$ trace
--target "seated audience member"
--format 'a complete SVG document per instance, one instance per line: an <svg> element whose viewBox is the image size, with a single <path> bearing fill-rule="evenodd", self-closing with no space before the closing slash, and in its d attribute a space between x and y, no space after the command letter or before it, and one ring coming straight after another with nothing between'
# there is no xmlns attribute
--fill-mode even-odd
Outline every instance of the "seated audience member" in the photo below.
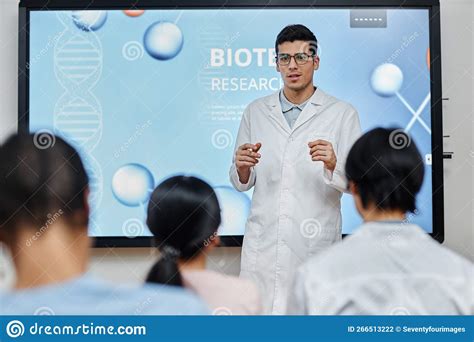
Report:
<svg viewBox="0 0 474 342"><path fill-rule="evenodd" d="M218 200L214 191L207 183L195 177L175 176L164 181L153 191L148 207L147 223L150 230L155 237L160 251L160 258L150 271L146 281L150 282L183 286L192 290L202 297L208 304L215 314L253 315L260 313L260 302L256 286L250 281L222 274L206 269L206 257L213 248L219 244L219 239L217 231L221 221L221 215Z"/></svg>
<svg viewBox="0 0 474 342"><path fill-rule="evenodd" d="M473 315L473 264L467 260L441 245L416 224L408 222L406 213L415 213L415 198L421 187L425 171L422 157L415 144L403 130L377 128L363 135L353 146L348 155L345 167L346 177L357 209L364 221L355 233L336 245L309 260L298 269L289 301L288 314L340 315L385 315L398 314L421 315Z"/></svg>
<svg viewBox="0 0 474 342"><path fill-rule="evenodd" d="M87 232L89 209L87 199L89 192L88 177L78 152L61 138L49 134L35 137L31 134L11 136L0 148L0 239L10 252L16 273L14 288L0 293L0 315L30 315L45 312L58 315L114 315L151 314L155 315L208 314L208 308L196 295L184 290L169 286L115 286L86 273L91 242ZM50 147L38 144L36 139L50 139Z"/></svg>

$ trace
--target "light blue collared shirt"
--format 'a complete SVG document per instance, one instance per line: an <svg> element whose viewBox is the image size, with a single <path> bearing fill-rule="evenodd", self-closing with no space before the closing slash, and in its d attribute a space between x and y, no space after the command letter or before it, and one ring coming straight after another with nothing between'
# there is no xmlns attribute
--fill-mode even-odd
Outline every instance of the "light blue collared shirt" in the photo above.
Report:
<svg viewBox="0 0 474 342"><path fill-rule="evenodd" d="M300 104L294 104L288 100L284 94L283 90L281 90L279 96L279 98L282 110L283 115L288 123L289 127L292 128L297 119L299 115L303 110L305 106L308 102L310 98L308 99L304 102Z"/></svg>
<svg viewBox="0 0 474 342"><path fill-rule="evenodd" d="M89 275L84 275L64 282L27 289L8 291L0 294L0 315L26 315L43 314L66 315L205 315L209 314L208 308L197 296L183 288L165 285L151 284L133 286L112 284Z"/></svg>

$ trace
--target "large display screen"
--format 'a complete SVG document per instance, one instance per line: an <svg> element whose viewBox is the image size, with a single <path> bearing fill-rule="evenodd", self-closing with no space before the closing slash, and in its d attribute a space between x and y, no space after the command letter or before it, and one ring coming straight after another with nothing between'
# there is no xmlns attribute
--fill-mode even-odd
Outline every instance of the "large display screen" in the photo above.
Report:
<svg viewBox="0 0 474 342"><path fill-rule="evenodd" d="M66 138L80 150L91 179L91 216L90 235L97 237L133 237L150 235L145 224L147 199L154 187L169 176L182 173L202 178L215 188L222 208L223 222L219 230L220 236L242 236L251 203L252 192L238 192L231 186L228 173L235 147L235 140L243 110L251 101L277 91L283 86L275 65L275 39L280 30L288 24L304 24L315 33L319 43L320 68L315 72L315 85L330 94L353 105L358 111L363 132L377 126L400 127L409 133L423 155L426 171L423 187L417 198L418 211L408 219L431 232L433 227L430 71L430 18L428 8L258 8L110 10L34 10L29 12L29 56L27 66L29 74L29 131L38 133L53 132ZM342 198L343 233L349 234L362 222L349 194Z"/></svg>

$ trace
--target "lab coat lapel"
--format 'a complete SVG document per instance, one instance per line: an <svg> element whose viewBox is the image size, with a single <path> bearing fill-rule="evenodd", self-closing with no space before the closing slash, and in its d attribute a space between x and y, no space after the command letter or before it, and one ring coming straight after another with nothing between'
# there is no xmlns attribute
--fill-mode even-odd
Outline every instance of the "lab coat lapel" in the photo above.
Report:
<svg viewBox="0 0 474 342"><path fill-rule="evenodd" d="M319 113L321 105L324 103L327 96L323 91L317 88L312 96L298 117L293 127L293 131L307 122L313 117Z"/></svg>
<svg viewBox="0 0 474 342"><path fill-rule="evenodd" d="M280 102L279 99L279 92L277 92L268 97L268 99L266 103L269 108L268 114L270 118L276 122L289 136L291 134L291 130L286 120L283 115Z"/></svg>

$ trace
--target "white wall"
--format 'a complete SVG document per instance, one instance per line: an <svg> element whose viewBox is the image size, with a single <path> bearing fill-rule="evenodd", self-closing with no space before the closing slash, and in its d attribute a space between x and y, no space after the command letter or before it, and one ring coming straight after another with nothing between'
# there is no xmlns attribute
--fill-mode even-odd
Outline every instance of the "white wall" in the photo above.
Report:
<svg viewBox="0 0 474 342"><path fill-rule="evenodd" d="M0 51L2 51L0 58L0 141L17 129L17 70L18 48L18 36L17 32L18 22L18 15L17 2L12 0L0 0Z"/></svg>
<svg viewBox="0 0 474 342"><path fill-rule="evenodd" d="M471 0L441 0L443 95L451 100L444 102L444 133L452 136L445 143L445 150L455 152L454 159L445 161L445 213L446 235L445 245L474 261L474 180L474 113L473 108L474 86L473 69L474 35L473 31L474 7ZM0 0L0 75L0 141L16 129L17 97L17 27L18 17L17 2L13 0ZM93 249L91 271L113 280L133 282L141 281L157 256L149 249L107 249ZM240 266L240 248L219 248L208 257L208 268L217 269L230 274L237 274ZM5 278L11 279L11 273L3 260L0 264L0 287L5 285Z"/></svg>
<svg viewBox="0 0 474 342"><path fill-rule="evenodd" d="M474 182L474 111L473 107L474 89L473 53L474 49L474 6L472 0L443 0L441 4L442 69L443 89L443 97L450 99L444 102L444 133L452 137L445 140L445 151L455 151L454 159L445 161L444 175L445 183L445 216L446 234L445 245L474 260Z"/></svg>

